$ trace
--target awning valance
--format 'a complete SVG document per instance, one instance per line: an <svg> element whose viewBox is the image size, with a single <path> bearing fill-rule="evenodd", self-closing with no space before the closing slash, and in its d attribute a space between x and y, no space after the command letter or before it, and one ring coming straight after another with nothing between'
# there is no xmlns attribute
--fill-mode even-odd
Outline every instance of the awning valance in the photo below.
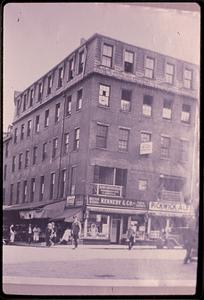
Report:
<svg viewBox="0 0 204 300"><path fill-rule="evenodd" d="M99 212L109 213L124 214L134 215L137 214L144 214L148 211L147 210L143 210L141 209L142 210L137 209L139 210L131 209L125 209L105 207L99 207L89 206L86 208L90 211Z"/></svg>
<svg viewBox="0 0 204 300"><path fill-rule="evenodd" d="M53 220L64 220L66 222L73 222L73 217L76 216L80 220L82 220L83 215L82 208L66 208L61 215L59 215L53 218Z"/></svg>

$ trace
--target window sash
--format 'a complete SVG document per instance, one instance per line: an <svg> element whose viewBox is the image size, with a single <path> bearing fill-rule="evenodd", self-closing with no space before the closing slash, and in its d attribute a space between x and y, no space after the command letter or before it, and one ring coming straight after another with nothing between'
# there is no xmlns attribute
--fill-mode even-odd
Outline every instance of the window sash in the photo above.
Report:
<svg viewBox="0 0 204 300"><path fill-rule="evenodd" d="M166 74L171 75L173 76L174 74L174 65L170 64L167 63L166 66Z"/></svg>
<svg viewBox="0 0 204 300"><path fill-rule="evenodd" d="M127 62L131 64L133 64L134 58L134 53L130 51L125 51L125 62Z"/></svg>
<svg viewBox="0 0 204 300"><path fill-rule="evenodd" d="M152 114L152 106L147 104L143 104L143 115L147 116L151 116Z"/></svg>
<svg viewBox="0 0 204 300"><path fill-rule="evenodd" d="M141 133L141 142L150 142L151 140L151 134L150 133L142 132Z"/></svg>
<svg viewBox="0 0 204 300"><path fill-rule="evenodd" d="M131 108L131 102L130 101L121 99L121 110L124 111L129 112Z"/></svg>
<svg viewBox="0 0 204 300"><path fill-rule="evenodd" d="M100 84L99 93L99 102L100 104L105 106L109 106L109 100L110 92L110 88L109 86L101 85Z"/></svg>
<svg viewBox="0 0 204 300"><path fill-rule="evenodd" d="M113 47L111 45L105 44L103 46L103 55L108 57L112 57L113 49Z"/></svg>
<svg viewBox="0 0 204 300"><path fill-rule="evenodd" d="M147 180L142 180L142 179L138 181L138 188L140 191L144 191L147 190Z"/></svg>

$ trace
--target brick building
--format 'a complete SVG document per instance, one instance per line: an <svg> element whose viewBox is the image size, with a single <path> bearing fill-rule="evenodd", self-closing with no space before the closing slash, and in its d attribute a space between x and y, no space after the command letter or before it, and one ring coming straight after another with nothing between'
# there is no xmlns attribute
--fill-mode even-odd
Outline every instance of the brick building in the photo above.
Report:
<svg viewBox="0 0 204 300"><path fill-rule="evenodd" d="M196 65L100 35L96 34L86 41L82 40L80 46L61 62L22 92L16 92L14 97L15 113L11 131L4 139L4 178L3 182L4 214L9 216L10 223L15 213L15 222L46 222L51 219L70 222L75 213L82 220L84 240L120 243L125 237L129 221L137 221L138 237L142 239L164 228L181 226L184 218L192 212L192 167L195 154L195 133L198 104L199 69Z"/></svg>

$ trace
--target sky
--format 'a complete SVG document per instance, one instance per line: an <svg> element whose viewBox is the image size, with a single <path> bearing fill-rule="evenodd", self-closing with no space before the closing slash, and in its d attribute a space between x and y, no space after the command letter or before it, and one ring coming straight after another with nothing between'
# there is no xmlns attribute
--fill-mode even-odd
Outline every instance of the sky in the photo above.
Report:
<svg viewBox="0 0 204 300"><path fill-rule="evenodd" d="M47 72L76 48L79 46L81 37L87 39L95 33L100 33L137 46L152 50L197 64L200 62L200 16L199 7L194 3L191 11L187 11L184 5L183 10L174 9L166 9L165 4L161 4L161 8L148 7L148 4L124 3L8 3L4 8L3 33L3 130L7 131L8 125L12 123L14 114L14 91L22 91Z"/></svg>

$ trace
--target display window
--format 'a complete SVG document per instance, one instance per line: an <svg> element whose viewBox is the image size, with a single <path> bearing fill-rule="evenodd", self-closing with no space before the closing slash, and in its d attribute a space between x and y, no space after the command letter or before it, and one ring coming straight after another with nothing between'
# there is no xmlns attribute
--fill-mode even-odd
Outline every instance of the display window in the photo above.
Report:
<svg viewBox="0 0 204 300"><path fill-rule="evenodd" d="M94 213L90 213L89 218L87 224L87 237L95 239L95 238L108 239L109 235L109 216L102 214Z"/></svg>

